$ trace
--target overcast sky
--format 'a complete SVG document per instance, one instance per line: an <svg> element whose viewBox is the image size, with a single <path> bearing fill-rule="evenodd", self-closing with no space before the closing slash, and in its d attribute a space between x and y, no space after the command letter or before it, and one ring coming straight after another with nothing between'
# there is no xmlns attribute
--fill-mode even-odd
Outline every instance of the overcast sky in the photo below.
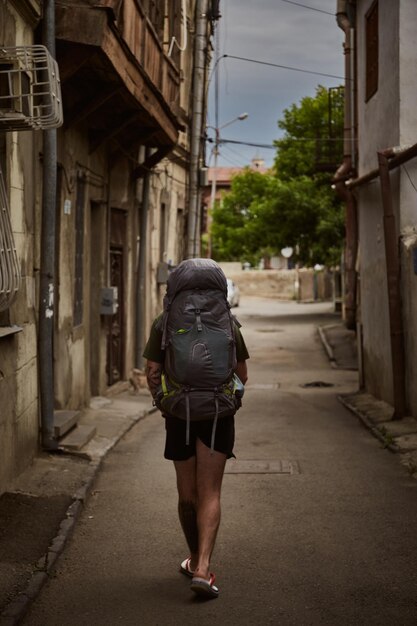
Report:
<svg viewBox="0 0 417 626"><path fill-rule="evenodd" d="M215 58L226 54L335 75L342 77L344 71L343 42L344 36L342 31L337 25L335 15L337 0L293 0L299 3L295 4L280 0L221 0L220 5L222 16L218 23L219 50L215 54ZM220 131L220 138L264 144L270 144L283 133L276 125L284 109L299 101L305 96L314 96L316 88L319 84L329 87L342 84L343 80L292 71L223 57L217 64L219 75L219 127L245 111L250 115L246 120L236 122ZM275 152L269 149L225 144L220 146L219 166L247 166L255 155L264 158L267 166L272 164ZM215 79L211 76L208 118L209 125L215 126L214 91ZM331 15L299 6L298 4L329 12ZM209 129L209 135L213 137L213 130ZM211 157L210 165L214 165Z"/></svg>

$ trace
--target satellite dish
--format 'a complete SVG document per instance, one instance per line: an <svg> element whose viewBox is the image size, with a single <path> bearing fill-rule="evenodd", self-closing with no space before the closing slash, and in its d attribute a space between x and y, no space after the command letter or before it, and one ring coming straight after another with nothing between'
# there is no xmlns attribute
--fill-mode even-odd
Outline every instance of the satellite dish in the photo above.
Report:
<svg viewBox="0 0 417 626"><path fill-rule="evenodd" d="M284 258L290 258L293 254L293 248L291 247L286 247L281 250L281 253Z"/></svg>

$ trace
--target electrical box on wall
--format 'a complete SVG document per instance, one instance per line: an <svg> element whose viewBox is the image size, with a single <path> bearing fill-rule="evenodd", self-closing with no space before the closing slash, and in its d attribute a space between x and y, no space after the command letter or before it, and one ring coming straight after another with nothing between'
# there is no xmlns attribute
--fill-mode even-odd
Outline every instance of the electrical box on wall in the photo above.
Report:
<svg viewBox="0 0 417 626"><path fill-rule="evenodd" d="M118 308L118 292L117 287L113 286L114 287L105 287L101 288L100 295L100 315L116 315Z"/></svg>
<svg viewBox="0 0 417 626"><path fill-rule="evenodd" d="M168 267L169 269L168 263L164 262L159 262L157 268L157 283L159 284L163 284L167 283L168 277Z"/></svg>

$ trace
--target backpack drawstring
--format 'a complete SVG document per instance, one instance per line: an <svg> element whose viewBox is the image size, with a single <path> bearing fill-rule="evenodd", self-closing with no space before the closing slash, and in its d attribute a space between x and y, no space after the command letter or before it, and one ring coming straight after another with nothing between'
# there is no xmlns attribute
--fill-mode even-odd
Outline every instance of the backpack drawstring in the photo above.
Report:
<svg viewBox="0 0 417 626"><path fill-rule="evenodd" d="M214 447L216 431L219 412L218 390L216 389L214 393L215 407L215 416L213 424L211 440L211 445L210 450L212 456L214 453Z"/></svg>

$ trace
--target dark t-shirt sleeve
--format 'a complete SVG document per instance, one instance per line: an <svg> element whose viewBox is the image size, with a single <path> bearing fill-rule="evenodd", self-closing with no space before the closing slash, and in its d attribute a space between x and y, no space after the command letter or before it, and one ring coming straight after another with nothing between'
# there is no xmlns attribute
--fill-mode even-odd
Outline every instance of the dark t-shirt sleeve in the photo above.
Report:
<svg viewBox="0 0 417 626"><path fill-rule="evenodd" d="M164 351L161 349L162 333L157 327L157 324L160 318L161 317L157 317L154 321L152 325L148 341L144 350L143 357L148 360L160 363L164 363Z"/></svg>
<svg viewBox="0 0 417 626"><path fill-rule="evenodd" d="M249 354L245 342L238 326L235 325L235 329L236 351L236 358L239 363L248 359L249 359Z"/></svg>
<svg viewBox="0 0 417 626"><path fill-rule="evenodd" d="M153 323L151 328L150 335L143 354L143 357L149 360L160 363L164 363L164 352L161 348L162 332L156 327L160 318L159 316ZM238 326L235 325L236 354L236 358L238 362L244 361L249 359L249 354L242 335Z"/></svg>

